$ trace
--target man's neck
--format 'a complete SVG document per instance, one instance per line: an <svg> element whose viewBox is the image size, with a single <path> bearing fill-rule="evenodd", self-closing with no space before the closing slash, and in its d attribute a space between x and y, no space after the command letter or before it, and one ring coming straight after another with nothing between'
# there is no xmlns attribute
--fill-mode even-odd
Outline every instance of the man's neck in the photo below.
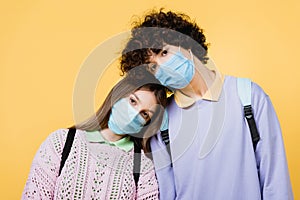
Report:
<svg viewBox="0 0 300 200"><path fill-rule="evenodd" d="M188 96L196 100L201 99L203 95L207 92L208 89L212 84L215 79L216 74L215 73L215 72L209 69L204 65L197 59L194 59L195 65L195 72L194 76L192 80L188 86L182 89L180 89L180 93L181 92L187 96Z"/></svg>

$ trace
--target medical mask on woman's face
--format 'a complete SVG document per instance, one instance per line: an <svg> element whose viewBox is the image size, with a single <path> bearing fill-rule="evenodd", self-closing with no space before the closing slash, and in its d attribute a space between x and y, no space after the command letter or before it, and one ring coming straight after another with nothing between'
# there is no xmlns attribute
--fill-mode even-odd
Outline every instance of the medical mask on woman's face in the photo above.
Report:
<svg viewBox="0 0 300 200"><path fill-rule="evenodd" d="M192 60L187 59L181 52L179 48L179 51L175 54L166 62L161 64L155 74L155 77L159 80L162 85L170 87L176 89L181 89L187 86L191 81L193 77L195 72L195 68L193 60L193 56L191 52Z"/></svg>
<svg viewBox="0 0 300 200"><path fill-rule="evenodd" d="M166 109L164 111L162 122L160 127L160 131L164 131L168 129L168 124L169 126L168 119L168 113Z"/></svg>
<svg viewBox="0 0 300 200"><path fill-rule="evenodd" d="M113 105L109 119L108 124L108 126L114 133L119 134L135 134L140 132L143 127L146 123L146 120L141 116L139 112L130 105L128 99L126 98L122 98Z"/></svg>

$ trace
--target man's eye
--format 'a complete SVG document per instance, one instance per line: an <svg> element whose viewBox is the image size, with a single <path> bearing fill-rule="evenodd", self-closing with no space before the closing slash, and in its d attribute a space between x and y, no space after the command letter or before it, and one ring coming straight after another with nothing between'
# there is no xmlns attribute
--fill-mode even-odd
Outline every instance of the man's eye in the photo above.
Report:
<svg viewBox="0 0 300 200"><path fill-rule="evenodd" d="M161 53L162 56L165 56L169 53L168 52L167 50L163 50Z"/></svg>

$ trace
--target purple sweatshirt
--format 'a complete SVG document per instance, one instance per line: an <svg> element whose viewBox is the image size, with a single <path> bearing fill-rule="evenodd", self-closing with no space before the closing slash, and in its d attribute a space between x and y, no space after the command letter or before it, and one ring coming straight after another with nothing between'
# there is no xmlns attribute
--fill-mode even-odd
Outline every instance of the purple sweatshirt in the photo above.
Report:
<svg viewBox="0 0 300 200"><path fill-rule="evenodd" d="M226 76L219 101L200 100L188 108L179 108L173 100L168 108L169 118L169 129L173 166L171 166L169 157L160 135L152 139L151 143L160 192L160 199L165 200L177 199L184 200L198 199L205 200L287 200L293 199L286 158L280 126L274 109L269 98L258 85L252 82L252 106L257 127L261 138L254 153L249 127L244 117L243 110L237 91L236 78Z"/></svg>

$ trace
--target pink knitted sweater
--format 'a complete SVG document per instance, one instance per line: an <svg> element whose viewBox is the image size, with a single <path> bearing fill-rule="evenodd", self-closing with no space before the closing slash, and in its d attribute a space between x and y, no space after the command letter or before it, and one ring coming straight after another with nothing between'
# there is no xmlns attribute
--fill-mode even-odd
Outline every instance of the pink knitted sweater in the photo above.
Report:
<svg viewBox="0 0 300 200"><path fill-rule="evenodd" d="M30 173L28 178L22 195L22 199L111 199L148 199L146 200L158 199L158 186L152 161L142 153L141 160L141 172L138 187L136 190L133 174L133 149L127 152L115 146L104 144L99 144L95 147L91 148L85 137L85 131L77 130L73 144L68 158L59 177L58 176L62 150L66 139L68 129L61 129L52 133L42 144L36 154L31 167Z"/></svg>

